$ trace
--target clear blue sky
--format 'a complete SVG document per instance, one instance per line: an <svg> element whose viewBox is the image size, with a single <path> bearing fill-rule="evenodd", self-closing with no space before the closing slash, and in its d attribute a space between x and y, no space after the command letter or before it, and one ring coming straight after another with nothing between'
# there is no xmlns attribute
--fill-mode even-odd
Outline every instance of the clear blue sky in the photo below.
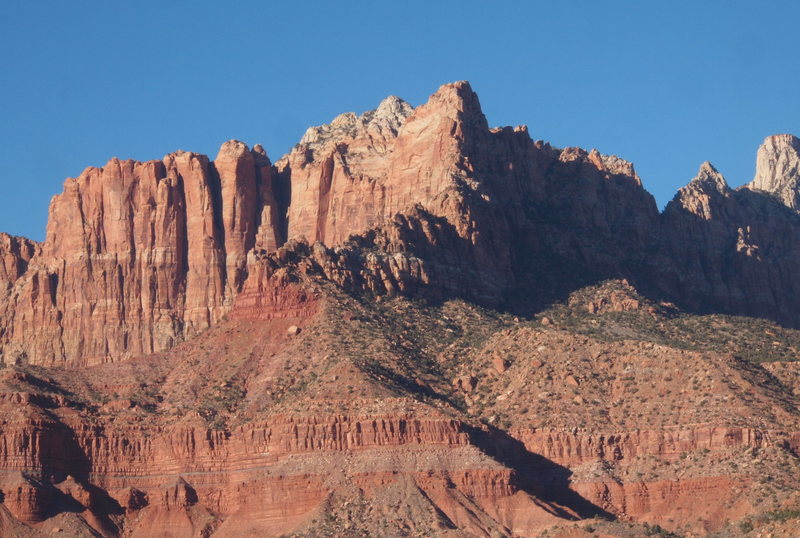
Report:
<svg viewBox="0 0 800 538"><path fill-rule="evenodd" d="M767 134L800 131L800 50L797 45L800 1L688 1L399 1L213 2L209 1L53 2L5 2L0 11L0 49L2 56L0 143L0 230L42 240L50 196L61 191L63 180L91 165L101 166L111 157L153 159L180 148L215 155L220 143L231 138L264 145L273 160L287 151L310 125L328 122L340 112L372 109L385 95L396 94L418 106L444 82L467 78L479 95L490 125L528 124L532 135L561 146L595 147L633 161L646 186L663 206L694 175L701 161L711 160L735 187L752 179L756 148Z"/></svg>

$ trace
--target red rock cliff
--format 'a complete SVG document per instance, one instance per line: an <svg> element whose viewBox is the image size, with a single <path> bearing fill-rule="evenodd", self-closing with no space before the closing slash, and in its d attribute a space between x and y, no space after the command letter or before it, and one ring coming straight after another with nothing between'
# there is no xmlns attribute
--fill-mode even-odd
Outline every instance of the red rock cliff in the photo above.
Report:
<svg viewBox="0 0 800 538"><path fill-rule="evenodd" d="M187 336L207 328L226 312L246 276L246 253L257 244L273 249L279 241L275 224L277 208L272 190L270 164L262 150L252 151L238 141L224 143L215 163L195 153L176 152L159 161L139 162L113 159L103 168L87 168L78 178L66 180L64 192L53 198L50 208L46 239L36 257L10 261L18 278L7 299L14 314L1 321L6 331L1 344L5 360L26 360L41 364L57 364L65 361L89 363L163 350ZM17 274L28 264L24 277Z"/></svg>
<svg viewBox="0 0 800 538"><path fill-rule="evenodd" d="M788 198L796 190L796 139L788 136L771 137L759 151L759 172L751 187L732 192L710 164L678 195L661 216L630 163L616 157L576 148L559 149L531 140L526 127L490 129L468 82L444 85L417 109L392 96L364 115L343 114L328 125L311 128L291 152L272 166L260 145L251 151L241 142L226 142L213 162L201 155L180 152L146 163L112 160L104 168L89 168L52 201L47 237L39 252L19 262L10 253L13 277L6 277L6 295L0 299L0 352L6 362L25 361L41 364L106 361L161 350L212 325L227 312L242 289L248 289L248 305L258 302L252 292L263 288L263 260L290 239L306 239L332 249L357 234L346 260L334 252L356 289L461 297L527 314L564 297L576 288L608 278L627 278L643 290L667 297L685 308L767 316L790 325L800 325L800 282L792 268L800 258L795 247L800 221ZM345 280L328 262L327 276L336 283Z"/></svg>

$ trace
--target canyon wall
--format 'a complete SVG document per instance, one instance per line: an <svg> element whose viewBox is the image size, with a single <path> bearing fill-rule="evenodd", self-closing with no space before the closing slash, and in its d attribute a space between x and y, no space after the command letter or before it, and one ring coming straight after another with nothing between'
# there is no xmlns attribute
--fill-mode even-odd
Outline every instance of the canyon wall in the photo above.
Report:
<svg viewBox="0 0 800 538"><path fill-rule="evenodd" d="M661 231L652 261L653 284L686 309L697 312L725 312L768 318L793 327L800 325L800 311L796 306L800 297L800 282L794 269L800 261L800 214L780 201L778 190L774 193L752 190L756 184L766 186L760 179L746 187L735 190L730 188L721 174L710 163L704 163L695 179L685 186L667 206L662 216ZM774 142L771 137L759 151L758 179L769 173L762 165L772 162L764 156L771 151Z"/></svg>
<svg viewBox="0 0 800 538"><path fill-rule="evenodd" d="M718 530L727 519L752 510L737 495L752 477L743 470L740 478L712 470L680 476L620 480L612 475L585 476L580 469L600 466L620 472L645 457L666 458L676 464L687 456L713 459L767 448L797 437L787 432L707 425L615 433L587 430L515 428L511 436L438 414L276 415L226 431L209 429L190 420L182 425L90 424L83 420L71 401L19 393L4 393L0 405L6 412L0 426L0 490L3 506L18 521L38 527L63 510L78 513L97 531L112 536L125 532L126 536L143 536L166 529L191 537L206 525L220 537L248 531L277 536L311 523L332 497L355 487L370 499L408 479L454 526L482 535L491 533L492 525L499 525L500 534L533 535L550 525L603 513L623 519L665 524L672 517Z"/></svg>
<svg viewBox="0 0 800 538"><path fill-rule="evenodd" d="M38 527L64 509L79 514L95 530L107 535L121 535L120 517L124 516L126 536L145 536L167 530L182 536L196 535L209 520L216 536L235 536L249 529L261 535L281 535L309 522L335 491L356 487L370 495L379 495L404 475L442 511L461 527L484 535L497 521L473 512L486 510L507 528L524 533L559 520L554 513L565 508L542 500L534 501L521 490L514 471L485 456L474 446L464 423L442 416L389 415L385 416L278 416L228 432L209 430L199 425L167 428L86 425L63 402L33 401L21 393L18 398L27 399L26 416L8 416L2 422L0 461L2 505L18 521ZM528 516L520 523L501 508L511 502ZM45 419L36 412L40 404L61 416L60 420ZM15 403L13 395L0 406Z"/></svg>
<svg viewBox="0 0 800 538"><path fill-rule="evenodd" d="M6 264L11 290L4 290L6 307L11 314L2 317L2 351L5 362L30 362L38 364L91 363L162 350L216 322L228 309L246 277L247 252L258 246L273 249L282 241L276 223L279 213L271 180L271 166L261 147L252 151L238 141L224 143L215 162L201 155L185 152L172 153L160 161L138 162L113 159L101 168L87 168L78 178L66 180L64 192L54 197L50 207L46 239L33 257L24 253ZM4 246L4 261L20 250Z"/></svg>
<svg viewBox="0 0 800 538"><path fill-rule="evenodd" d="M797 191L798 140L787 134L769 138L759 151L756 178L745 188L733 191L709 164L681 191L661 215L630 163L618 158L576 148L558 149L530 138L526 127L489 129L476 95L465 81L444 85L416 110L396 97L386 98L374 112L341 114L331 124L310 128L297 145L273 166L260 145L251 150L241 142L226 142L213 162L201 155L178 151L157 162L111 161L102 168L88 168L51 202L46 240L40 245L5 236L0 248L4 262L0 283L0 352L5 363L90 364L160 351L211 326L232 309L243 288L251 304L262 276L273 271L260 266L288 240L345 248L350 254L333 254L358 281L350 287L375 293L419 293L439 297L462 297L492 307L529 315L579 287L609 278L626 278L654 297L670 300L692 311L715 311L769 317L789 326L800 326L800 282L793 269L800 257L796 247L800 226L791 194ZM325 273L336 282L346 277L333 274L330 258Z"/></svg>

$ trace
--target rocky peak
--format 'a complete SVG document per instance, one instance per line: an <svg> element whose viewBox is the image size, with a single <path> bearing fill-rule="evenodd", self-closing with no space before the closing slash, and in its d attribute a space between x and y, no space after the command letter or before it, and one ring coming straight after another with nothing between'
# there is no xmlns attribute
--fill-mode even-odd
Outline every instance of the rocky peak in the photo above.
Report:
<svg viewBox="0 0 800 538"><path fill-rule="evenodd" d="M395 132L401 126L404 121L413 111L413 107L408 103L396 96L390 95L379 104L378 108L373 111L364 112L363 117L368 118L369 124L378 124L386 125L395 129Z"/></svg>
<svg viewBox="0 0 800 538"><path fill-rule="evenodd" d="M585 149L577 147L566 147L558 152L558 161L565 163L588 163L605 177L616 176L630 178L638 187L642 188L642 183L631 162L625 160L615 155L608 155L600 153L596 148L588 152Z"/></svg>
<svg viewBox="0 0 800 538"><path fill-rule="evenodd" d="M680 189L673 200L667 207L680 207L706 220L710 220L714 214L715 200L721 197L728 197L732 192L722 174L709 162L704 162L700 167L697 175L685 186Z"/></svg>
<svg viewBox="0 0 800 538"><path fill-rule="evenodd" d="M599 170L604 171L610 174L630 177L641 187L642 183L631 162L625 160L615 155L607 155L599 153L597 150L592 150L588 158L597 165Z"/></svg>
<svg viewBox="0 0 800 538"><path fill-rule="evenodd" d="M397 97L388 97L376 109L357 116L351 112L341 115L328 125L311 128L289 155L278 161L276 169L291 185L291 198L287 218L287 239L304 237L313 242L318 240L328 245L339 243L349 236L381 223L395 214L420 203L440 216L453 214L455 209L442 207L445 191L456 191L455 176L465 184L474 177L474 166L487 161L490 148L490 132L476 95L465 81L441 86L427 102L415 109Z"/></svg>
<svg viewBox="0 0 800 538"><path fill-rule="evenodd" d="M465 124L487 131L489 130L487 121L482 111L479 99L467 81L459 81L441 86L437 92L431 96L430 100L425 106L435 109L441 109L443 115L449 115L455 113L458 119Z"/></svg>
<svg viewBox="0 0 800 538"><path fill-rule="evenodd" d="M217 160L221 157L232 157L237 158L241 157L250 151L248 147L245 143L238 140L230 140L222 144L218 153Z"/></svg>
<svg viewBox="0 0 800 538"><path fill-rule="evenodd" d="M395 96L389 96L382 101L376 109L365 112L359 116L352 112L343 113L338 116L329 124L309 128L301 139L299 145L315 149L325 146L328 142L354 138L361 132L370 131L377 131L384 135L395 136L402 125L414 110L410 104Z"/></svg>
<svg viewBox="0 0 800 538"><path fill-rule="evenodd" d="M701 190L704 192L715 192L724 195L729 194L731 190L723 176L710 162L706 161L700 167L697 176L693 178L687 187Z"/></svg>
<svg viewBox="0 0 800 538"><path fill-rule="evenodd" d="M253 155L257 162L266 164L269 163L269 158L266 151L261 144L255 144L251 151Z"/></svg>
<svg viewBox="0 0 800 538"><path fill-rule="evenodd" d="M787 206L794 209L800 208L800 139L790 134L781 134L767 137L759 148L757 155L756 173L752 182L747 185L749 189L767 192L776 196Z"/></svg>

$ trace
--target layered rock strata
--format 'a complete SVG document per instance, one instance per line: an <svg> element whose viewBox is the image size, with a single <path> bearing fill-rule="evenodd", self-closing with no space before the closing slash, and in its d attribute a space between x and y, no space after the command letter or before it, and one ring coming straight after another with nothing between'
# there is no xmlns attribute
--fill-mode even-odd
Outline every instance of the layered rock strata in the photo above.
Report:
<svg viewBox="0 0 800 538"><path fill-rule="evenodd" d="M492 518L481 522L463 505L468 498L477 508L494 514L501 528L528 532L524 525L551 523L559 518L547 512L563 510L554 504L544 510L522 492L513 471L482 455L472 443L465 426L454 419L432 416L279 416L229 432L208 430L202 427L169 428L92 426L80 421L76 413L53 402L39 402L61 417L58 422L29 415L39 406L30 401L28 417L6 418L2 425L4 451L0 458L2 505L16 521L37 527L63 510L79 513L88 526L85 532L95 531L108 536L120 535L145 536L169 530L182 536L214 531L214 536L234 536L249 528L263 535L279 535L308 523L333 492L346 486L375 492L405 476L429 495L440 499L436 505L463 528L483 534ZM502 509L503 504L515 504L518 510L528 508L527 521L517 521Z"/></svg>

